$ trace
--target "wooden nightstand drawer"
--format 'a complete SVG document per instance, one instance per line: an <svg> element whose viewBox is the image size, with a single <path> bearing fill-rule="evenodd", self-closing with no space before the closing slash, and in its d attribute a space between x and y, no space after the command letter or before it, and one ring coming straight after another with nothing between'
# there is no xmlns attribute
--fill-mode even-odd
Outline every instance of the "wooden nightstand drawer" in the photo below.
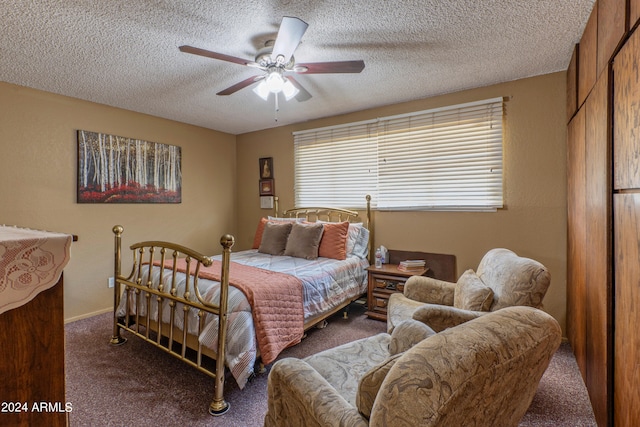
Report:
<svg viewBox="0 0 640 427"><path fill-rule="evenodd" d="M402 293L404 290L404 286L407 279L413 275L422 275L426 273L427 269L419 270L415 272L410 272L398 270L397 266L385 264L380 268L370 267L367 269L368 273L368 299L367 297L368 308L367 315L372 318L384 321L387 319L387 309L389 298L393 293Z"/></svg>
<svg viewBox="0 0 640 427"><path fill-rule="evenodd" d="M373 279L374 281L374 285L376 289L383 289L395 291L399 292L403 292L405 280L391 279L382 277L378 277L374 275Z"/></svg>
<svg viewBox="0 0 640 427"><path fill-rule="evenodd" d="M386 311L388 303L388 295L378 295L374 293L373 296L373 300L374 306L373 304L372 310L376 311L380 311L381 310L386 313Z"/></svg>

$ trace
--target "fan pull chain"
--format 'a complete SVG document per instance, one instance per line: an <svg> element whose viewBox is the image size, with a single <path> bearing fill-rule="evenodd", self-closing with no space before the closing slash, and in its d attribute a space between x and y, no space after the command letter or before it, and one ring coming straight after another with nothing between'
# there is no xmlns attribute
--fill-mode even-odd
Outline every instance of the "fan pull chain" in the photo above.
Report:
<svg viewBox="0 0 640 427"><path fill-rule="evenodd" d="M279 107L278 98L278 93L276 93L274 94L275 100L275 104L274 121L277 122L278 120L278 115Z"/></svg>

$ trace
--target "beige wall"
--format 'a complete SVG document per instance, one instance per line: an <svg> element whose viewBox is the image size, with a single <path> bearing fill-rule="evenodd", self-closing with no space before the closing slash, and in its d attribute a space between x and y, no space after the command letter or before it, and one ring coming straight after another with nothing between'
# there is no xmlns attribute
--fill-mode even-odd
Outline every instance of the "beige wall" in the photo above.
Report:
<svg viewBox="0 0 640 427"><path fill-rule="evenodd" d="M238 240L237 248L248 248L251 244L256 224L261 216L270 212L259 208L258 185L258 157L274 157L275 187L283 208L293 207L293 131L337 124L502 96L510 98L505 104L504 171L505 208L493 213L411 212L375 212L375 246L383 244L389 248L456 254L459 274L469 268L476 268L483 254L492 247L507 247L522 255L539 260L549 268L552 276L552 284L545 299L545 309L559 321L564 329L566 312L566 173L565 72L542 76L344 115L237 136Z"/></svg>
<svg viewBox="0 0 640 427"><path fill-rule="evenodd" d="M71 261L65 270L65 316L67 320L110 309L113 301L112 290L107 287L108 276L113 276L113 225L120 224L125 227L123 242L127 245L139 240L160 239L181 243L208 254L220 253L219 239L222 234L235 231L235 136L132 112L0 82L0 223L75 234L79 236L79 241L73 244ZM76 204L76 172L77 168L76 133L78 129L100 132L182 146L182 204Z"/></svg>
<svg viewBox="0 0 640 427"><path fill-rule="evenodd" d="M273 157L276 187L283 209L293 206L293 131L361 120L500 96L509 97L505 110L506 123L504 148L505 208L495 213L379 212L375 214L375 244L391 248L456 254L459 272L476 267L483 254L491 247L505 247L543 262L552 272L552 285L545 300L545 309L559 320L564 330L566 279L565 78L563 72L324 119L235 136L110 107L7 84L0 84L0 223L77 234L80 240L72 246L72 259L65 272L65 319L72 319L112 308L112 292L107 287L107 278L112 275L112 225L121 224L125 227L124 244L150 238L179 242L206 253L219 253L219 236L225 233L234 233L237 241L234 251L250 247L259 217L271 212L259 208L258 185L258 157ZM96 205L76 203L76 133L77 129L103 132L181 146L183 157L183 202L178 205Z"/></svg>

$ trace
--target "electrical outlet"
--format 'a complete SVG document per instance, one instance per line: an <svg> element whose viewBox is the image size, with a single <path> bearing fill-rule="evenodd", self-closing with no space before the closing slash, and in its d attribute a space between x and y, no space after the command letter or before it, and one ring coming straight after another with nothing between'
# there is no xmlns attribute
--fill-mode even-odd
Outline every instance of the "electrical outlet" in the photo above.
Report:
<svg viewBox="0 0 640 427"><path fill-rule="evenodd" d="M108 280L108 286L109 288L113 288L115 285L115 281L114 277L109 277Z"/></svg>

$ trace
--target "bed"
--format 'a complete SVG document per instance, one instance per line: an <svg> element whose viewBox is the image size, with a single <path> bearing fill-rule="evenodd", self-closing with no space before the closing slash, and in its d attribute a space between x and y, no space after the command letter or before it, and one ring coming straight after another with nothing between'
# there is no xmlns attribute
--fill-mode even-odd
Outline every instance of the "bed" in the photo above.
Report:
<svg viewBox="0 0 640 427"><path fill-rule="evenodd" d="M131 245L132 260L130 274L122 275L122 244L123 226L114 226L115 288L112 345L120 345L127 341L120 332L125 331L162 349L214 379L214 397L208 411L213 415L223 415L230 407L224 399L225 366L242 390L257 368L272 363L283 349L299 343L309 328L324 325L328 317L342 310L366 293L366 269L371 251L371 222L370 199L367 195L366 216L361 217L358 212L344 209L319 207L291 209L278 216L277 201L274 216L263 218L258 224L251 249L232 253L233 235L224 235L220 240L222 255L207 256L184 246L162 241L145 241Z"/></svg>

